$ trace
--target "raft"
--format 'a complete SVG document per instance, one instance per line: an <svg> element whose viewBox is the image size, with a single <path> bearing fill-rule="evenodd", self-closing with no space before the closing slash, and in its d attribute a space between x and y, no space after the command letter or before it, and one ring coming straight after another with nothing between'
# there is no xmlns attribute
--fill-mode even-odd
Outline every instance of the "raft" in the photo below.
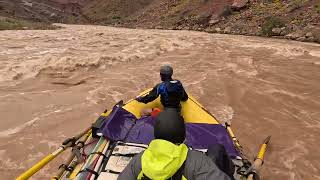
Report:
<svg viewBox="0 0 320 180"><path fill-rule="evenodd" d="M58 156L63 155L66 150L71 149L71 153L66 162L61 163L56 174L51 175L52 179L61 180L92 180L117 179L118 175L130 161L133 156L141 152L147 148L149 143L154 139L153 134L153 126L156 119L150 116L141 117L140 112L146 108L163 108L158 97L155 101L146 104L140 103L133 98L126 103L120 102L115 105L112 109L104 111L96 121L87 129L76 136L68 139L64 141L59 149L50 154L18 177L17 179L28 179L31 177L53 159ZM209 144L219 143L223 145L235 166L234 179L256 179L258 176L258 170L261 168L270 138L269 136L262 144L260 150L254 160L247 159L241 145L232 130L229 124L222 124L194 98L189 93L189 99L185 102L181 102L181 114L185 120L186 128L186 145L191 149L205 152ZM138 96L146 95L152 89L148 89Z"/></svg>

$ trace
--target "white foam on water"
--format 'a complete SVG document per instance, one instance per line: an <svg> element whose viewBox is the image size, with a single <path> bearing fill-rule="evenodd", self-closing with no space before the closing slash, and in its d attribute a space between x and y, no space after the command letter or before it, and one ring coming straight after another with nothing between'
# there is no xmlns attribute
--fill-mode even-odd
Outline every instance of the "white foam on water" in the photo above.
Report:
<svg viewBox="0 0 320 180"><path fill-rule="evenodd" d="M308 149L306 149L305 144L305 142L300 140L296 140L289 146L280 152L279 159L280 157L280 162L282 162L283 166L288 169L288 174L290 178L290 180L295 180L295 176L296 176L295 170L298 168L296 162L298 159L302 158L309 153ZM307 161L309 160L304 160Z"/></svg>
<svg viewBox="0 0 320 180"><path fill-rule="evenodd" d="M108 99L108 96L112 98L114 102L117 102L121 100L123 95L125 95L121 92L117 90L119 89L123 89L124 88L120 86L116 86L114 85L112 86L107 86L99 87L89 91L88 94L89 94L86 98L86 100L93 104L97 104L100 102L104 101ZM127 92L129 92L128 90Z"/></svg>
<svg viewBox="0 0 320 180"><path fill-rule="evenodd" d="M47 144L50 149L53 149L59 147L59 143L53 141L43 140L42 140L38 143L42 143Z"/></svg>
<svg viewBox="0 0 320 180"><path fill-rule="evenodd" d="M4 98L9 97L14 95L10 94L5 94L7 95L0 96L0 98Z"/></svg>
<svg viewBox="0 0 320 180"><path fill-rule="evenodd" d="M44 90L39 92L44 93L54 92L54 90Z"/></svg>
<svg viewBox="0 0 320 180"><path fill-rule="evenodd" d="M11 128L7 130L3 131L0 132L0 137L7 137L11 135L15 134L30 126L31 126L41 118L37 117L35 118L34 118L31 120L21 125L14 128Z"/></svg>
<svg viewBox="0 0 320 180"><path fill-rule="evenodd" d="M207 79L208 73L202 73L200 74L190 74L187 76L193 76L189 78L188 78L183 82L185 87L193 86L195 85L199 86L199 84L203 82Z"/></svg>
<svg viewBox="0 0 320 180"><path fill-rule="evenodd" d="M122 97L123 93L116 91L108 91L108 93L112 98L114 101L115 102L119 102L121 99L121 95Z"/></svg>
<svg viewBox="0 0 320 180"><path fill-rule="evenodd" d="M276 55L280 55L288 57L296 56L300 56L304 55L307 51L303 48L299 47L282 47L282 48L277 46L277 47L272 48L277 51L275 54Z"/></svg>
<svg viewBox="0 0 320 180"><path fill-rule="evenodd" d="M15 134L22 131L24 129L31 126L34 126L36 122L37 122L42 118L44 118L51 115L55 113L60 113L72 110L72 108L68 108L63 111L64 110L59 109L43 114L42 114L38 117L36 117L29 121L25 123L14 128L11 128L7 130L1 131L0 132L0 138L3 137L7 137L11 135Z"/></svg>
<svg viewBox="0 0 320 180"><path fill-rule="evenodd" d="M223 105L225 106L218 106L214 108L214 112L215 112L214 114L218 121L223 124L226 122L230 123L230 125L234 115L234 111L232 107L227 105Z"/></svg>
<svg viewBox="0 0 320 180"><path fill-rule="evenodd" d="M14 94L8 94L1 96L0 97L0 98L4 98L12 96L21 95L35 94L46 93L54 92L56 90L45 90L41 91L36 91L26 92L22 92Z"/></svg>
<svg viewBox="0 0 320 180"><path fill-rule="evenodd" d="M34 154L29 154L26 159L27 162L31 162L34 163L34 161L40 158L44 157L45 154L41 152L38 152Z"/></svg>
<svg viewBox="0 0 320 180"><path fill-rule="evenodd" d="M19 167L19 165L14 161L10 159L6 159L4 160L0 160L2 161L1 165L2 163L2 168L0 165L1 169L10 169L8 170L14 169L18 169Z"/></svg>
<svg viewBox="0 0 320 180"><path fill-rule="evenodd" d="M297 42L296 44L284 43L283 41L273 40L272 39L264 42L259 39L258 41L253 39L251 40L241 41L241 38L237 39L234 39L234 43L238 43L236 44L241 47L254 48L262 48L271 50L275 51L274 55L289 57L297 56L301 56L305 54L305 53L309 53L314 56L319 56L319 51L307 50L310 48L306 48L304 47L308 47L309 44ZM319 47L319 45L317 44L312 44L313 47ZM273 43L270 42L274 41L273 42Z"/></svg>
<svg viewBox="0 0 320 180"><path fill-rule="evenodd" d="M0 150L0 158L1 160L3 156L4 157L6 153L6 150Z"/></svg>
<svg viewBox="0 0 320 180"><path fill-rule="evenodd" d="M307 98L301 95L291 92L285 90L277 89L272 89L264 91L266 93L275 94L279 93L277 94L281 94L289 96L293 98L298 98L303 100L307 99Z"/></svg>
<svg viewBox="0 0 320 180"><path fill-rule="evenodd" d="M15 45L18 38L25 42L24 48L19 48L0 46L0 55L3 54L9 58L3 60L4 68L0 69L0 81L6 81L14 79L25 79L35 77L44 70L69 71L73 72L78 69L101 68L103 69L120 63L132 61L137 61L143 58L152 57L159 55L166 52L173 51L177 49L184 49L194 45L191 39L181 39L182 34L172 37L171 33L163 33L163 36L159 36L152 32L148 32L147 35L135 36L128 36L128 31L125 29L120 29L116 31L110 28L104 27L98 27L102 30L110 32L102 36L92 36L90 33L90 38L88 38L88 29L77 26L68 26L64 33L51 32L50 36L46 36L48 32L38 32L40 38L32 39L35 43L29 44L30 39L25 39L25 36L20 35L14 36L11 33L10 43ZM74 28L78 29L76 31L72 30ZM56 43L47 43L51 41Z"/></svg>
<svg viewBox="0 0 320 180"><path fill-rule="evenodd" d="M309 52L310 55L316 57L320 57L320 47L319 50L316 51L312 50ZM320 59L319 60L320 62Z"/></svg>

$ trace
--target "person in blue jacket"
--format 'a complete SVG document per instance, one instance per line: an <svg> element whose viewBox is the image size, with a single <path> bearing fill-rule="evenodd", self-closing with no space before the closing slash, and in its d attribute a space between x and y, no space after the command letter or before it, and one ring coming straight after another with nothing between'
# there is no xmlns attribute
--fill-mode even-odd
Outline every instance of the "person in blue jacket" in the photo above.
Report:
<svg viewBox="0 0 320 180"><path fill-rule="evenodd" d="M176 80L172 79L173 72L173 68L169 65L165 65L160 68L160 74L161 80L162 82L158 84L146 95L141 97L137 97L136 100L139 102L147 104L148 103L153 101L158 97L160 96L160 100L165 109L168 108L176 108L179 112L181 107L180 101L186 101L188 100L188 96L183 87L182 83L178 80Z"/></svg>

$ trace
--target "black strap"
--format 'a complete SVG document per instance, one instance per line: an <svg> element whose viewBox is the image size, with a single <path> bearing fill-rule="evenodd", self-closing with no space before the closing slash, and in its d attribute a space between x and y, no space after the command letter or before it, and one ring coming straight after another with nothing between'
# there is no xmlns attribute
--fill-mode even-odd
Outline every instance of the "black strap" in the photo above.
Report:
<svg viewBox="0 0 320 180"><path fill-rule="evenodd" d="M112 154L112 156L116 156L129 157L133 157L137 154L129 153L131 154L126 154L114 153L116 154Z"/></svg>
<svg viewBox="0 0 320 180"><path fill-rule="evenodd" d="M122 107L124 104L123 100L121 100L114 106Z"/></svg>
<svg viewBox="0 0 320 180"><path fill-rule="evenodd" d="M171 179L174 180L181 180L183 175L183 172L185 168L185 161L180 168L178 170L172 177Z"/></svg>
<svg viewBox="0 0 320 180"><path fill-rule="evenodd" d="M98 172L95 171L91 169L87 168L85 169L80 171L78 174L85 172L88 172L94 174L97 178L99 176Z"/></svg>
<svg viewBox="0 0 320 180"><path fill-rule="evenodd" d="M120 172L115 171L107 169L107 170L104 171L110 173L115 174L120 174Z"/></svg>
<svg viewBox="0 0 320 180"><path fill-rule="evenodd" d="M59 169L63 168L65 171L67 169L67 165L66 164L62 164L57 168Z"/></svg>
<svg viewBox="0 0 320 180"><path fill-rule="evenodd" d="M144 174L143 175L141 178L141 180L152 180Z"/></svg>
<svg viewBox="0 0 320 180"><path fill-rule="evenodd" d="M95 154L97 154L103 156L103 158L107 158L107 156L101 152L93 152L89 154L89 156Z"/></svg>
<svg viewBox="0 0 320 180"><path fill-rule="evenodd" d="M62 168L66 171L72 172L74 169L74 167L68 166L65 164L61 164L58 169L61 169Z"/></svg>
<svg viewBox="0 0 320 180"><path fill-rule="evenodd" d="M83 147L85 146L85 142L83 141L79 141L79 143L78 141L76 145L82 148Z"/></svg>
<svg viewBox="0 0 320 180"><path fill-rule="evenodd" d="M75 137L71 137L73 138L68 138L64 141L63 141L62 145L65 146L69 144L70 143L71 143L71 147L73 147L74 146L76 141Z"/></svg>
<svg viewBox="0 0 320 180"><path fill-rule="evenodd" d="M254 180L260 180L260 176L254 171L252 171L247 174L243 174L243 177L244 175L247 179L251 174L253 179Z"/></svg>
<svg viewBox="0 0 320 180"><path fill-rule="evenodd" d="M68 166L65 170L69 172L72 172L74 169L74 167L70 166Z"/></svg>

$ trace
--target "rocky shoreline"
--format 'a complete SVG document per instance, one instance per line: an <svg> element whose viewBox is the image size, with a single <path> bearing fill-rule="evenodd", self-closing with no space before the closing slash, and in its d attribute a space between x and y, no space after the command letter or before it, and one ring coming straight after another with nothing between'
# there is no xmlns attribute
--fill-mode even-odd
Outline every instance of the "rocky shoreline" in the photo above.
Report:
<svg viewBox="0 0 320 180"><path fill-rule="evenodd" d="M235 0L233 4L224 8L224 9L220 14L211 16L206 28L202 25L198 26L196 25L192 27L182 26L173 27L172 29L183 30L192 30L203 31L211 33L233 34L237 35L258 36L271 37L276 38L287 39L305 42L313 42L320 43L320 3L315 5L312 1L295 0L288 2L284 1L276 3L267 3L251 2L247 0Z"/></svg>
<svg viewBox="0 0 320 180"><path fill-rule="evenodd" d="M20 20L19 18L30 21L37 21L54 23L77 24L89 24L102 25L131 28L185 30L204 31L210 33L235 34L238 35L270 37L287 39L306 42L313 42L320 43L320 0L227 0L223 1L207 0L133 0L128 5L120 4L115 0L98 0L94 1L84 0L76 0L70 5L71 1L65 0L56 0L50 3L42 0L37 0L31 3L21 2L16 6L7 6L13 3L9 0L4 0L5 4L0 2L0 15L7 16ZM42 14L43 16L34 16L31 14ZM65 7L75 7L69 9Z"/></svg>
<svg viewBox="0 0 320 180"><path fill-rule="evenodd" d="M174 30L185 30L204 31L210 33L232 34L237 35L256 36L269 37L294 40L305 42L311 42L320 43L320 2L303 0L284 1L266 2L267 3L245 0L234 0L233 4L225 6L223 10L216 14L205 14L193 16L186 16L174 23L170 24L165 23L147 25L142 23L118 22L113 25L122 27L137 28L165 29Z"/></svg>

